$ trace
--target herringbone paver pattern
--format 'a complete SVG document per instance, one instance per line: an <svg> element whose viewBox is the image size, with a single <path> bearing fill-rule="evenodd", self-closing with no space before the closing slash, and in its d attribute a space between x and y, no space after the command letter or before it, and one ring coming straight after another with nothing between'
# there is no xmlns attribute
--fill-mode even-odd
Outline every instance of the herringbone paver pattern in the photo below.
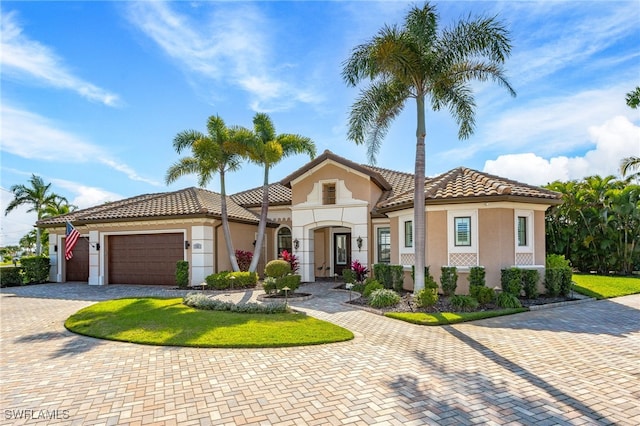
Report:
<svg viewBox="0 0 640 426"><path fill-rule="evenodd" d="M64 330L63 322L73 312L98 300L142 294L175 295L184 293L156 287L122 286L89 287L85 284L51 284L2 290L1 299L0 424L141 425L145 424L214 425L257 424L300 425L451 425L494 424L533 425L640 424L640 295L556 308L447 327L419 327L341 305L348 294L328 289L329 284L314 284L303 287L316 297L294 305L314 316L342 325L357 334L353 342L298 348L235 350L158 347L103 341L76 335ZM255 294L231 293L228 298L251 298Z"/></svg>

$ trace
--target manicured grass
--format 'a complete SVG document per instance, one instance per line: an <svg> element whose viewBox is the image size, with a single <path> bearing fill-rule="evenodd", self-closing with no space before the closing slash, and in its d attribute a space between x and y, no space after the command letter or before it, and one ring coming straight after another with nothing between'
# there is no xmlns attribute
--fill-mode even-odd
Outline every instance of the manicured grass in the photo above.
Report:
<svg viewBox="0 0 640 426"><path fill-rule="evenodd" d="M182 304L182 298L163 299L159 298L129 298L101 302L80 310L67 319L64 326L76 333L104 339L154 345L204 347L245 348L256 347L280 347L321 344L351 340L354 336L350 331L336 325L297 313L271 314L258 314L197 310Z"/></svg>
<svg viewBox="0 0 640 426"><path fill-rule="evenodd" d="M393 312L385 313L385 316L420 325L444 325L477 320L499 316L508 315L527 311L527 308L517 308L515 309L508 309L493 311L474 312L464 313L454 313L450 312L436 313L397 312Z"/></svg>
<svg viewBox="0 0 640 426"><path fill-rule="evenodd" d="M640 277L634 276L629 277L613 276L605 276L585 274L573 274L573 280L576 284L574 288L576 292L599 299L603 299L640 293Z"/></svg>

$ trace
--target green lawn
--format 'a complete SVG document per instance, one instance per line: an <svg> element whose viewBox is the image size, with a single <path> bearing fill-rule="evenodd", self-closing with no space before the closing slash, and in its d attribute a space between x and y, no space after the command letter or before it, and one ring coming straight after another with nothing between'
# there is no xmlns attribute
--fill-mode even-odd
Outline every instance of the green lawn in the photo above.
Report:
<svg viewBox="0 0 640 426"><path fill-rule="evenodd" d="M527 308L518 308L516 309L508 309L492 311L461 313L454 313L450 312L436 313L404 312L389 312L384 315L388 317L401 320L415 324L422 325L444 325L476 320L512 314L527 311Z"/></svg>
<svg viewBox="0 0 640 426"><path fill-rule="evenodd" d="M245 348L252 347L280 347L321 344L351 340L354 336L350 331L336 325L297 313L271 314L258 314L197 310L183 305L181 298L164 299L158 298L129 298L101 302L80 310L67 319L64 326L76 333L104 339L155 345L205 347Z"/></svg>
<svg viewBox="0 0 640 426"><path fill-rule="evenodd" d="M627 277L615 276L606 276L583 274L573 274L573 280L576 284L574 288L576 292L599 299L603 299L640 293L640 277L636 276Z"/></svg>

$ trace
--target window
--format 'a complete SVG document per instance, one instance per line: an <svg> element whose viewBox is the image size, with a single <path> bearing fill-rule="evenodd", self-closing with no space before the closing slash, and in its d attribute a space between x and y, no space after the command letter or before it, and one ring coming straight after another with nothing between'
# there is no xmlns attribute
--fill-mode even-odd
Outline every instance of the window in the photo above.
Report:
<svg viewBox="0 0 640 426"><path fill-rule="evenodd" d="M413 247L413 232L412 221L405 221L404 224L404 247Z"/></svg>
<svg viewBox="0 0 640 426"><path fill-rule="evenodd" d="M290 253L292 252L292 242L291 229L283 227L278 230L277 237L277 246L278 244L277 250L279 257L285 249Z"/></svg>
<svg viewBox="0 0 640 426"><path fill-rule="evenodd" d="M390 227L382 227L377 229L377 259L378 263L390 263L391 242L390 239Z"/></svg>
<svg viewBox="0 0 640 426"><path fill-rule="evenodd" d="M519 247L524 247L528 245L527 234L527 216L517 216L517 242Z"/></svg>
<svg viewBox="0 0 640 426"><path fill-rule="evenodd" d="M335 183L326 183L328 184L323 184L323 204L325 205L329 205L336 204L336 188Z"/></svg>
<svg viewBox="0 0 640 426"><path fill-rule="evenodd" d="M454 217L454 240L455 246L471 246L471 217Z"/></svg>

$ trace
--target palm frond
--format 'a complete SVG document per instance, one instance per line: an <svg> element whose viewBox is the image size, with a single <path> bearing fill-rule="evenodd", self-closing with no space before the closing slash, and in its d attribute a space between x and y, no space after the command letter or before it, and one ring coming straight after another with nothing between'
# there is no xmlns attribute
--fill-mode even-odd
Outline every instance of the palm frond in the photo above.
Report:
<svg viewBox="0 0 640 426"><path fill-rule="evenodd" d="M184 150L191 147L196 141L205 137L204 133L194 130L186 130L177 134L174 138L173 143L173 147L179 155Z"/></svg>

